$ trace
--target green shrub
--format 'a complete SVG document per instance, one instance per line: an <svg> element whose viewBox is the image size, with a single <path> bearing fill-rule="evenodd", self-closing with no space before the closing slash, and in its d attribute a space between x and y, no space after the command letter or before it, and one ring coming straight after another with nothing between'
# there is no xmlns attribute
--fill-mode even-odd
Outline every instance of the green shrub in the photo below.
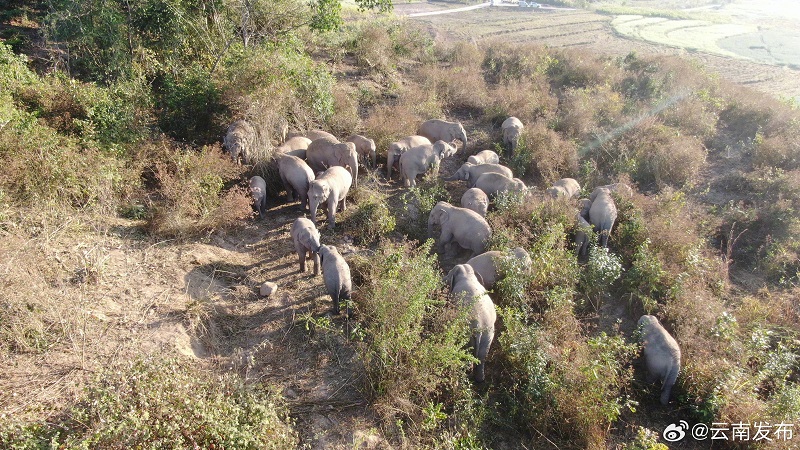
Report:
<svg viewBox="0 0 800 450"><path fill-rule="evenodd" d="M82 400L70 408L64 416L45 422L24 424L5 422L0 428L0 446L6 448L104 448L174 449L192 447L208 448L285 449L295 448L299 440L288 416L288 410L279 395L266 389L246 385L235 375L212 376L183 360L169 359L162 361L144 359L132 363L124 369L110 368L97 375L87 388Z"/></svg>
<svg viewBox="0 0 800 450"><path fill-rule="evenodd" d="M423 241L428 238L427 224L430 212L439 201L451 202L450 194L447 190L443 181L437 177L430 175L424 178L422 182L407 190L402 196L403 209L398 216L398 230L411 238Z"/></svg>
<svg viewBox="0 0 800 450"><path fill-rule="evenodd" d="M205 70L200 67L194 66L178 73L165 73L156 79L154 93L155 101L158 112L158 124L164 132L178 140L199 145L210 144L218 140L223 131L216 123L217 115L224 116L226 112L221 100L221 92Z"/></svg>
<svg viewBox="0 0 800 450"><path fill-rule="evenodd" d="M362 181L354 194L354 198L356 205L353 212L344 216L343 225L348 234L352 234L358 244L363 245L373 244L395 230L396 220L394 216L389 210L386 200L387 196L374 187L367 184Z"/></svg>
<svg viewBox="0 0 800 450"><path fill-rule="evenodd" d="M588 259L581 272L582 281L581 284L583 291L596 311L599 310L601 299L604 294L609 291L613 283L619 279L623 273L622 263L621 258L598 245L590 245L588 253Z"/></svg>
<svg viewBox="0 0 800 450"><path fill-rule="evenodd" d="M464 409L471 401L471 392L467 378L467 363L473 360L465 348L469 333L466 311L461 311L449 304L443 294L441 276L435 256L429 254L434 241L429 240L423 245L414 249L410 244L398 245L383 241L372 257L359 257L351 263L359 289L354 297L357 313L360 318L357 333L363 336L363 341L358 343L358 351L366 370L367 387L374 398L374 407L387 425L403 424L401 429L430 438L448 422L466 420Z"/></svg>
<svg viewBox="0 0 800 450"><path fill-rule="evenodd" d="M624 443L620 450L670 450L665 444L658 442L659 437L659 433L640 426L638 427L635 439L632 442Z"/></svg>

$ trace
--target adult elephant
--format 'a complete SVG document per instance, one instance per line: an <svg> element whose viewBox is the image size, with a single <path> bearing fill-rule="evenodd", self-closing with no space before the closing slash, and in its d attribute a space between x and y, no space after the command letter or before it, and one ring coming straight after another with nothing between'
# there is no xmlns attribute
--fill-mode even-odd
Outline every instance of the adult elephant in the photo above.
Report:
<svg viewBox="0 0 800 450"><path fill-rule="evenodd" d="M284 143L276 148L276 153L294 156L302 159L306 159L306 151L312 141L306 137L300 136L294 136L285 141Z"/></svg>
<svg viewBox="0 0 800 450"><path fill-rule="evenodd" d="M416 186L416 177L421 174L425 174L431 168L435 174L438 174L439 166L442 159L450 156L456 152L455 147L441 140L432 144L428 144L413 148L404 153L401 157L399 163L399 168L404 183L406 187Z"/></svg>
<svg viewBox="0 0 800 450"><path fill-rule="evenodd" d="M391 172L393 169L395 164L399 164L400 157L407 151L412 148L424 145L431 145L432 141L425 137L417 135L411 135L390 144L387 153L387 162L386 166L387 174L387 179L391 179Z"/></svg>
<svg viewBox="0 0 800 450"><path fill-rule="evenodd" d="M428 235L432 236L435 224L441 226L441 232L438 247L439 251L443 253L447 246L454 244L472 251L472 256L482 253L486 250L487 241L491 237L492 231L487 221L479 214L469 209L457 207L441 200L432 208L428 221Z"/></svg>
<svg viewBox="0 0 800 450"><path fill-rule="evenodd" d="M526 192L527 189L523 181L517 178L510 178L498 173L489 172L481 175L476 181L474 187L480 189L486 193L491 199L501 192L506 192L510 191L515 192Z"/></svg>
<svg viewBox="0 0 800 450"><path fill-rule="evenodd" d="M351 142L355 144L358 155L364 162L364 166L369 166L376 167L377 160L376 149L376 145L373 139L370 139L364 136L355 134L357 135L352 135L345 139L345 142Z"/></svg>
<svg viewBox="0 0 800 450"><path fill-rule="evenodd" d="M349 172L340 166L333 166L322 173L314 180L310 183L308 192L310 215L312 221L316 226L316 218L318 207L324 203L327 205L326 213L330 229L335 229L335 218L337 210L340 204L342 211L346 210L346 197L349 191L352 181L352 179Z"/></svg>
<svg viewBox="0 0 800 450"><path fill-rule="evenodd" d="M424 122L420 125L417 131L417 135L424 136L432 142L440 140L451 143L459 139L463 144L465 151L467 147L467 136L465 130L460 122L450 122L443 120L433 119Z"/></svg>
<svg viewBox="0 0 800 450"><path fill-rule="evenodd" d="M595 231L599 236L599 242L602 247L608 247L608 238L617 217L617 208L609 190L600 190L592 202L589 211L589 221L593 226Z"/></svg>
<svg viewBox="0 0 800 450"><path fill-rule="evenodd" d="M357 187L358 163L358 155L355 146L352 142L339 143L335 138L327 137L315 140L311 143L306 151L306 161L315 174L324 171L329 167L338 166L348 168L352 178L353 187Z"/></svg>
<svg viewBox="0 0 800 450"><path fill-rule="evenodd" d="M470 312L469 316L471 333L470 345L474 350L475 356L479 363L474 369L474 380L479 383L485 380L485 363L495 332L495 326L497 315L495 306L484 287L471 266L462 264L454 267L447 275L445 281L451 288L452 296L461 303L461 308L469 308Z"/></svg>
<svg viewBox="0 0 800 450"><path fill-rule="evenodd" d="M522 122L518 118L511 116L502 123L501 127L503 134L503 143L510 148L511 155L516 150L522 130L524 127Z"/></svg>
<svg viewBox="0 0 800 450"><path fill-rule="evenodd" d="M681 351L677 342L660 323L656 317L651 315L642 315L638 323L648 375L648 381L653 382L661 379L662 385L660 399L662 405L668 404L671 391L677 379L681 366Z"/></svg>
<svg viewBox="0 0 800 450"><path fill-rule="evenodd" d="M527 251L521 247L517 247L507 252L497 251L489 251L476 256L467 261L466 264L471 266L476 274L480 275L481 284L488 289L505 276L504 269L512 266L516 266L524 272L529 271L532 266L532 261Z"/></svg>
<svg viewBox="0 0 800 450"><path fill-rule="evenodd" d="M255 158L257 142L257 136L255 128L246 120L240 119L230 124L223 140L223 145L234 162L249 164L253 163Z"/></svg>
<svg viewBox="0 0 800 450"><path fill-rule="evenodd" d="M502 165L489 163L476 165L468 162L465 162L452 176L443 178L447 181L465 180L469 188L473 187L480 176L486 173L498 173L504 175L509 178L513 178L513 174L511 169Z"/></svg>

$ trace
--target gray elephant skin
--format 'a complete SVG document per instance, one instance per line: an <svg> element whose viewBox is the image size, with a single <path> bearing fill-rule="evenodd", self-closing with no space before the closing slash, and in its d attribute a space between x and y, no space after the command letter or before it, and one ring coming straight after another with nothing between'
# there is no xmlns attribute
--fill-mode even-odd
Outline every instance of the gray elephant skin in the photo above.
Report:
<svg viewBox="0 0 800 450"><path fill-rule="evenodd" d="M481 190L477 188L469 188L462 196L460 202L461 207L475 211L483 217L487 214L489 202L488 196Z"/></svg>
<svg viewBox="0 0 800 450"><path fill-rule="evenodd" d="M256 151L257 139L256 130L248 121L241 119L230 124L223 140L223 144L226 150L230 155L233 161L239 163L252 164Z"/></svg>
<svg viewBox="0 0 800 450"><path fill-rule="evenodd" d="M461 247L472 251L472 256L485 252L487 243L492 233L491 228L484 218L477 213L469 209L456 207L444 201L440 201L433 207L428 220L428 235L432 237L434 225L441 226L441 232L438 244L438 249L441 254L447 246L457 244Z"/></svg>
<svg viewBox="0 0 800 450"><path fill-rule="evenodd" d="M421 174L425 174L431 168L434 173L438 173L439 165L442 159L450 156L455 153L455 147L441 140L431 144L427 144L412 148L401 155L399 163L399 171L406 187L416 186L416 177Z"/></svg>
<svg viewBox="0 0 800 450"><path fill-rule="evenodd" d="M329 138L339 141L334 135L328 132L319 129L316 129L305 132L293 132L288 134L288 138L299 137L304 137L312 141L317 139L324 138Z"/></svg>
<svg viewBox="0 0 800 450"><path fill-rule="evenodd" d="M466 162L473 164L499 164L499 156L496 152L486 149L488 150L483 150L474 155L470 155Z"/></svg>
<svg viewBox="0 0 800 450"><path fill-rule="evenodd" d="M589 212L589 220L593 227L595 232L599 234L599 242L602 247L607 248L609 235L612 229L617 216L617 208L609 190L601 190L592 202Z"/></svg>
<svg viewBox="0 0 800 450"><path fill-rule="evenodd" d="M660 401L663 406L668 404L671 392L679 373L681 365L681 351L676 341L664 328L655 316L649 315L643 315L638 322L639 329L648 373L648 382L654 382L659 379L662 383Z"/></svg>
<svg viewBox="0 0 800 450"><path fill-rule="evenodd" d="M306 162L298 157L286 154L281 156L278 162L279 171L281 179L287 194L287 202L293 202L296 196L300 202L300 206L304 211L308 204L308 193L311 182L315 179L315 175Z"/></svg>
<svg viewBox="0 0 800 450"><path fill-rule="evenodd" d="M258 212L260 220L265 218L265 212L267 208L266 183L262 177L258 176L254 176L249 181L249 191L253 201L253 206L256 212Z"/></svg>
<svg viewBox="0 0 800 450"><path fill-rule="evenodd" d="M349 172L341 166L332 166L310 183L308 196L309 196L310 215L312 222L316 224L316 216L319 205L326 201L327 207L327 218L331 229L335 229L335 217L339 203L341 203L342 210L346 210L346 197L352 184L352 178Z"/></svg>
<svg viewBox="0 0 800 450"><path fill-rule="evenodd" d="M467 136L465 130L460 122L450 122L437 119L433 119L423 122L418 128L417 135L423 136L427 138L432 142L441 140L452 144L455 140L460 140L463 144L465 151L467 147Z"/></svg>
<svg viewBox="0 0 800 450"><path fill-rule="evenodd" d="M498 173L504 175L509 178L513 178L513 173L511 169L502 165L489 163L476 165L468 162L466 162L453 174L449 177L444 178L445 181L449 181L462 180L466 181L468 187L472 188L480 176L486 173Z"/></svg>
<svg viewBox="0 0 800 450"><path fill-rule="evenodd" d="M580 184L574 178L562 178L554 183L551 187L546 190L546 193L553 198L564 197L569 199L579 194L581 189Z"/></svg>
<svg viewBox="0 0 800 450"><path fill-rule="evenodd" d="M352 135L345 139L345 142L351 142L355 145L357 153L366 166L376 167L377 160L376 147L374 140L373 140L361 135Z"/></svg>
<svg viewBox="0 0 800 450"><path fill-rule="evenodd" d="M341 143L334 139L328 138L323 138L312 141L306 152L306 159L308 164L312 169L316 173L323 171L330 167L336 166L347 167L351 175L353 186L357 188L358 166L358 156L355 146L352 142Z"/></svg>
<svg viewBox="0 0 800 450"><path fill-rule="evenodd" d="M589 214L592 203L590 199L582 199L578 201L579 209L576 215L576 230L575 237L576 253L578 257L586 256L590 239L588 232L591 233L592 226L589 222Z"/></svg>
<svg viewBox="0 0 800 450"><path fill-rule="evenodd" d="M490 173L492 172L481 175L476 181L474 187L478 188L485 192L491 199L501 192L526 192L527 189L523 181L517 178L510 178L498 173Z"/></svg>
<svg viewBox="0 0 800 450"><path fill-rule="evenodd" d="M632 188L628 185L624 183L615 183L596 187L590 196L590 200L594 201L594 200L599 193L604 190L613 193L615 192L619 195L629 198L633 197L633 192Z"/></svg>
<svg viewBox="0 0 800 450"><path fill-rule="evenodd" d="M485 381L485 363L495 332L495 325L497 316L495 306L470 265L462 264L454 267L448 274L445 281L451 288L452 297L461 302L461 308L470 308L470 326L471 332L470 345L475 351L474 355L479 362L475 367L473 373L475 381L479 383Z"/></svg>
<svg viewBox="0 0 800 450"><path fill-rule="evenodd" d="M306 159L306 150L312 141L306 137L300 136L295 136L290 138L281 145L276 148L276 154L285 154L295 156L302 159Z"/></svg>
<svg viewBox="0 0 800 450"><path fill-rule="evenodd" d="M334 246L322 245L319 250L319 253L325 287L333 302L333 313L337 315L340 313L340 302L344 300L351 300L352 285L349 265ZM351 315L349 304L346 310L347 317Z"/></svg>
<svg viewBox="0 0 800 450"><path fill-rule="evenodd" d="M531 270L532 262L527 251L520 246L506 252L498 251L489 251L474 257L467 261L466 264L472 267L475 273L481 276L478 278L483 281L481 283L486 289L490 289L495 283L503 278L503 274L498 273L498 264L502 264L503 260L507 258L515 258L520 267L525 271Z"/></svg>
<svg viewBox="0 0 800 450"><path fill-rule="evenodd" d="M290 233L299 259L299 272L303 273L306 272L306 261L308 256L312 257L314 264L314 275L318 275L320 263L319 257L320 245L320 234L313 222L306 218L298 218L293 222Z"/></svg>
<svg viewBox="0 0 800 450"><path fill-rule="evenodd" d="M503 137L503 142L510 150L511 155L516 150L522 130L524 127L522 123L518 118L511 116L504 121L501 126Z"/></svg>
<svg viewBox="0 0 800 450"><path fill-rule="evenodd" d="M395 164L399 164L399 160L402 155L411 148L412 148L424 145L431 145L432 143L428 138L416 135L408 136L398 141L391 143L387 152L387 163L386 167L387 173L387 179L391 179L391 172L393 169Z"/></svg>

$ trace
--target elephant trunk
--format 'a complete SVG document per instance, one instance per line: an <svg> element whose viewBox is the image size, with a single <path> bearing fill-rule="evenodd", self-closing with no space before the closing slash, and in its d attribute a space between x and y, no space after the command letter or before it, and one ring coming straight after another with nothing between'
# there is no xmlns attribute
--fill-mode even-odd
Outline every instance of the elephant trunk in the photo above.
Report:
<svg viewBox="0 0 800 450"><path fill-rule="evenodd" d="M356 154L355 153L350 163L351 165L351 171L353 187L357 187L358 168L359 166L358 162L358 158Z"/></svg>
<svg viewBox="0 0 800 450"><path fill-rule="evenodd" d="M375 150L371 150L370 155L373 169L377 167L377 154Z"/></svg>
<svg viewBox="0 0 800 450"><path fill-rule="evenodd" d="M433 235L433 227L435 223L435 218L431 215L428 220L427 229L427 233L428 237L432 237Z"/></svg>
<svg viewBox="0 0 800 450"><path fill-rule="evenodd" d="M316 217L317 213L318 203L314 198L310 198L309 200L310 218L312 222L316 225Z"/></svg>
<svg viewBox="0 0 800 450"><path fill-rule="evenodd" d="M464 151L466 151L468 143L466 132L462 129L461 139L464 145L463 148Z"/></svg>
<svg viewBox="0 0 800 450"><path fill-rule="evenodd" d="M448 177L443 177L443 180L446 181L455 181L461 179L457 177L457 174L454 174Z"/></svg>
<svg viewBox="0 0 800 450"><path fill-rule="evenodd" d="M391 173L394 162L394 152L390 149L388 153L387 154L387 179L391 179Z"/></svg>

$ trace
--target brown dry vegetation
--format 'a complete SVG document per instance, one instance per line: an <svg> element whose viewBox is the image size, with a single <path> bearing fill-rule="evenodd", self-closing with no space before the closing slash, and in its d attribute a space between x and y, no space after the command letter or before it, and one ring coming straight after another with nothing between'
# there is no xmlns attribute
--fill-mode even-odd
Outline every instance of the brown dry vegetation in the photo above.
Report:
<svg viewBox="0 0 800 450"><path fill-rule="evenodd" d="M4 49L0 61L1 112L0 159L5 175L0 181L0 304L4 312L0 324L0 443L27 448L53 440L120 445L127 439L94 418L108 416L134 430L159 430L158 418L181 417L186 427L169 431L191 443L247 448L246 444L218 440L237 429L219 411L236 411L249 428L266 431L243 436L254 447L350 448L364 443L378 448L654 448L635 436L677 422L793 421L800 412L800 311L796 302L800 249L794 237L800 228L796 108L723 83L701 69L672 58L594 55L589 52L502 43L438 45L407 21L351 22L336 38L305 37L307 50L323 59L311 66L280 52L275 66L262 54L241 60L257 71L231 66L216 80L230 116L251 118L264 131L286 115L296 129L324 126L342 137L357 132L374 139L381 155L392 141L415 132L420 121L436 117L461 120L469 132L471 147L442 164L441 174L450 174L471 152L498 146L501 119L514 114L526 123L522 146L505 162L539 192L559 177L575 176L589 194L594 186L623 180L637 187L633 198L615 197L620 212L608 252L594 250L584 262L573 255L575 203L551 200L536 192L525 198L501 197L487 218L493 229L492 250L524 246L535 264L529 274L510 264L492 295L501 318L487 367L487 384L476 386L467 380L469 359L463 347L467 330L459 312L445 301L441 272L465 258L441 259L424 241L427 212L440 199L458 200L464 186L429 179L408 192L383 178L381 170L365 171L335 234L322 224L322 242L336 244L354 270L354 319L334 318L320 279L300 273L287 230L302 211L275 195L266 222L253 222L243 185L249 173L222 155L217 144L198 148L141 133L133 112L105 135L87 131L96 99L119 103L105 88L55 77L40 78ZM644 313L656 314L682 345L684 367L669 407L662 408L636 365L635 322ZM280 78L284 69L306 67L316 83L302 87ZM280 284L277 296L259 298L258 285L267 280ZM164 437L156 431L139 441L156 448ZM253 170L275 179L268 158ZM177 387L158 377L162 372L186 382ZM161 353L186 358L162 366ZM207 412L208 422L196 421L193 410ZM221 115L215 122L221 130L231 117ZM220 393L208 381L225 378ZM112 402L115 390L124 393L123 403Z"/></svg>

